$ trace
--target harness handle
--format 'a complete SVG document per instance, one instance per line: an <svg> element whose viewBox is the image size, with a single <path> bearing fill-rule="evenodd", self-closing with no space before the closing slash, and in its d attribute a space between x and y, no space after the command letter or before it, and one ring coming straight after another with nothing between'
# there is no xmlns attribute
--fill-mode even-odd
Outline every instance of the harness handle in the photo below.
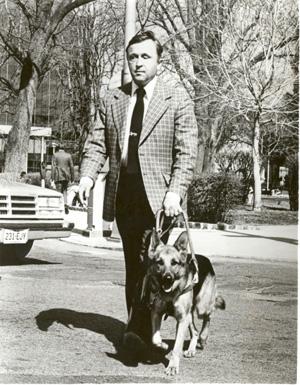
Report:
<svg viewBox="0 0 300 385"><path fill-rule="evenodd" d="M190 246L191 258L196 270L196 273L198 273L198 266L191 237L190 230L188 224L188 219L187 215L184 210L179 214L178 215L173 217L171 222L167 229L164 231L162 230L164 219L164 208L163 210L162 208L157 211L156 216L156 227L155 229L157 233L160 238L168 231L172 228L175 223L180 215L183 217L184 222L187 233L189 245Z"/></svg>
<svg viewBox="0 0 300 385"><path fill-rule="evenodd" d="M157 234L158 234L159 238L163 238L161 237L166 233L173 227L177 220L177 217L174 216L171 221L169 225L164 231L162 230L164 221L164 209L160 209L157 211L156 218L156 225L155 229Z"/></svg>

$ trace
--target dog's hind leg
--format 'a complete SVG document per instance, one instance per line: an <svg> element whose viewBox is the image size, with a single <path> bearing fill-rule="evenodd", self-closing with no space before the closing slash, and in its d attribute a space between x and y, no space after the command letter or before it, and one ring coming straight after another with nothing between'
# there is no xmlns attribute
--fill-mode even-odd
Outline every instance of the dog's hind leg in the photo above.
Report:
<svg viewBox="0 0 300 385"><path fill-rule="evenodd" d="M192 313L192 319L190 323L189 328L191 339L189 345L188 350L184 351L184 357L191 358L189 357L194 357L196 353L196 350L198 339L199 334L194 322L194 316Z"/></svg>
<svg viewBox="0 0 300 385"><path fill-rule="evenodd" d="M208 336L210 323L210 318L211 318L210 314L204 314L203 317L203 322L201 330L200 335L199 341L198 348L203 349L206 344Z"/></svg>

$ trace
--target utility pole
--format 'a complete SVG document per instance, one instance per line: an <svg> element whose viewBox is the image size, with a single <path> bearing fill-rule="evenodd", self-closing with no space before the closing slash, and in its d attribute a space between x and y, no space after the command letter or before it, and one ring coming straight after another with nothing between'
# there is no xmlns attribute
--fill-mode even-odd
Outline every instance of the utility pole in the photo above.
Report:
<svg viewBox="0 0 300 385"><path fill-rule="evenodd" d="M131 81L131 77L128 66L126 55L126 48L128 44L128 43L135 34L136 32L136 0L125 0L126 4L125 5L125 31L124 62L122 74L122 84L125 84Z"/></svg>

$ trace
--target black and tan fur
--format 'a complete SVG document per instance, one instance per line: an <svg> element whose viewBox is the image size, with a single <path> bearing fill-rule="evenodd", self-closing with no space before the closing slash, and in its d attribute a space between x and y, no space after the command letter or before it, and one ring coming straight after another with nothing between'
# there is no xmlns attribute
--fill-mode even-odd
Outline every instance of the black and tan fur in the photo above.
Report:
<svg viewBox="0 0 300 385"><path fill-rule="evenodd" d="M175 343L171 355L170 361L165 373L172 375L179 373L179 363L182 352L186 358L195 356L197 346L203 348L207 340L211 314L216 308L225 309L225 302L223 298L217 295L216 278L213 268L208 258L198 255L196 257L198 268L198 283L194 282L196 269L194 263L188 253L188 241L187 232L183 232L178 238L173 246L163 244L154 230L153 232L149 249L149 254L150 264L147 276L147 285L150 292L148 296L150 300L152 329L152 344L164 350L168 350L168 345L162 341L160 332L162 317L166 314L174 316L177 321L177 329ZM183 346L187 330L189 329L191 337L188 349L183 353ZM197 318L204 320L199 334L195 324Z"/></svg>

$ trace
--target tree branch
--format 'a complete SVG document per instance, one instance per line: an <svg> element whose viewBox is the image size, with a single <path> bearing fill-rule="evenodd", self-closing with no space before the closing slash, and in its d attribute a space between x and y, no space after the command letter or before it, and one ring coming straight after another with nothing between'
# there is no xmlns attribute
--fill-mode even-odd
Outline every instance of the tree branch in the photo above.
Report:
<svg viewBox="0 0 300 385"><path fill-rule="evenodd" d="M96 0L69 0L67 3L65 0L60 2L60 3L53 14L50 19L50 24L52 25L51 32L54 33L59 23L63 20L65 16L73 10L81 6L89 3Z"/></svg>
<svg viewBox="0 0 300 385"><path fill-rule="evenodd" d="M253 58L250 61L250 65L251 67L262 61L271 57L272 52L278 49L282 48L291 42L295 42L299 40L299 36L298 31L296 34L285 39L284 39L279 43L273 47L271 52L268 52L268 55L264 52L263 51L259 53Z"/></svg>
<svg viewBox="0 0 300 385"><path fill-rule="evenodd" d="M19 92L18 91L9 80L3 77L0 77L0 83L1 83L5 86L7 90L12 91L15 96L17 96Z"/></svg>
<svg viewBox="0 0 300 385"><path fill-rule="evenodd" d="M9 40L7 36L4 36L0 31L0 37L3 42L5 50L15 58L21 64L23 61L23 57L22 53L16 46L11 44L8 42Z"/></svg>
<svg viewBox="0 0 300 385"><path fill-rule="evenodd" d="M16 5L20 7L18 8L21 8L22 12L26 18L30 27L31 23L32 16L28 10L29 8L27 4L26 5L20 0L15 0Z"/></svg>

